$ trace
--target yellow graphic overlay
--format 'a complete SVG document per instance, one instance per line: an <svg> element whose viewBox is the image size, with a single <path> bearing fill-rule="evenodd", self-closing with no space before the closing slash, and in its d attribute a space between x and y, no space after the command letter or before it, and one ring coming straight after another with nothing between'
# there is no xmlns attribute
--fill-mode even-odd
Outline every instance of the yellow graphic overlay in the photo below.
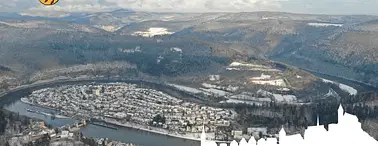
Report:
<svg viewBox="0 0 378 146"><path fill-rule="evenodd" d="M42 4L47 5L52 5L56 4L59 0L39 0Z"/></svg>

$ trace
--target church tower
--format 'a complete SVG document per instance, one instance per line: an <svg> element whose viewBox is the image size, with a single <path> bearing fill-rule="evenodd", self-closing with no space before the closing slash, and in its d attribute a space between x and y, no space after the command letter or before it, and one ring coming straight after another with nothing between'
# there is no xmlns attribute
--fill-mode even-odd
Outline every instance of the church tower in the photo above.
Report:
<svg viewBox="0 0 378 146"><path fill-rule="evenodd" d="M341 122L344 115L344 110L341 104L340 103L338 110L338 124L340 124L340 122Z"/></svg>
<svg viewBox="0 0 378 146"><path fill-rule="evenodd" d="M285 143L285 139L287 135L285 129L284 131L284 126L282 126L281 130L279 132L279 143L281 144Z"/></svg>
<svg viewBox="0 0 378 146"><path fill-rule="evenodd" d="M201 142L201 146L205 146L206 144L206 137L205 128L203 124L202 130L201 137L200 135Z"/></svg>

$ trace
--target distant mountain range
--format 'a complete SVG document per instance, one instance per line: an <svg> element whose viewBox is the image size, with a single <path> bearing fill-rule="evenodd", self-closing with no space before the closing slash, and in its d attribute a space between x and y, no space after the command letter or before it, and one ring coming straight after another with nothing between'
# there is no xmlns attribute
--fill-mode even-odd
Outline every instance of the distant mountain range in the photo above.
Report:
<svg viewBox="0 0 378 146"><path fill-rule="evenodd" d="M50 17L41 17L31 13L18 14L14 13L0 13L0 36L2 40L0 47L0 65L8 67L21 75L27 74L31 72L53 67L60 67L72 64L109 60L114 60L114 49L141 47L158 54L166 48L177 46L183 47L184 52L190 55L230 57L235 60L247 60L251 58L278 61L309 70L359 81L373 85L378 87L378 51L377 46L378 16L358 15L351 16L331 15L317 15L271 12L227 13L162 13L140 12L124 9L107 12L87 13L66 13L58 18ZM166 30L174 34L169 35L157 36L150 38L135 36L135 32L156 33L147 31L151 28L166 28L157 30ZM153 46L162 49L152 49Z"/></svg>

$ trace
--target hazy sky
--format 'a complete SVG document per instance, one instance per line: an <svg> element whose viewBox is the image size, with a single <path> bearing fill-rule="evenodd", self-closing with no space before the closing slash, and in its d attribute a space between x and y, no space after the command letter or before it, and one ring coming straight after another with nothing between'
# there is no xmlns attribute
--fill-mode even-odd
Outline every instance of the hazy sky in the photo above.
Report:
<svg viewBox="0 0 378 146"><path fill-rule="evenodd" d="M232 12L259 11L279 11L301 13L330 14L369 14L378 15L378 0L61 0L54 6L45 6L40 4L38 0L0 0L0 11L14 11L47 10L75 12L100 11L112 9L127 8L135 10L152 11L162 11L185 12L211 12L228 11Z"/></svg>

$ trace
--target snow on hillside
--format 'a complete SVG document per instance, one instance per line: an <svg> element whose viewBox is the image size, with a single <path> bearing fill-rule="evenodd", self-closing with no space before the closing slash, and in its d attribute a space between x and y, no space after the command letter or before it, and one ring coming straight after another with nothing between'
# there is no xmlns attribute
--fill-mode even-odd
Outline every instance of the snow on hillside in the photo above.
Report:
<svg viewBox="0 0 378 146"><path fill-rule="evenodd" d="M211 88L210 89L200 88L202 90L206 92L214 94L216 96L225 96L231 93L225 91Z"/></svg>
<svg viewBox="0 0 378 146"><path fill-rule="evenodd" d="M256 64L244 63L236 62L232 62L226 70L242 70L259 71L280 72L280 70L272 68L268 66L260 65Z"/></svg>
<svg viewBox="0 0 378 146"><path fill-rule="evenodd" d="M195 88L184 86L173 84L167 84L174 87L180 90L196 94L199 93L201 93L204 92Z"/></svg>
<svg viewBox="0 0 378 146"><path fill-rule="evenodd" d="M275 80L270 80L266 81L258 80L251 80L250 82L254 83L255 84L266 85L279 86L286 87L286 84L284 80L282 79L279 79Z"/></svg>
<svg viewBox="0 0 378 146"><path fill-rule="evenodd" d="M228 66L233 67L253 67L264 68L268 68L268 67L261 65L252 64L248 63L233 62Z"/></svg>
<svg viewBox="0 0 378 146"><path fill-rule="evenodd" d="M216 81L220 80L220 75L209 75L209 80L212 81Z"/></svg>
<svg viewBox="0 0 378 146"><path fill-rule="evenodd" d="M352 87L348 86L344 84L339 84L340 89L341 89L348 92L350 95L357 95L357 93L358 91Z"/></svg>
<svg viewBox="0 0 378 146"><path fill-rule="evenodd" d="M226 98L234 100L247 101L263 102L269 102L273 101L271 99L267 97L263 98L259 98L253 97L249 95L246 95L246 93L241 93L243 94L240 94L229 96Z"/></svg>
<svg viewBox="0 0 378 146"><path fill-rule="evenodd" d="M278 94L274 94L270 92L260 89L261 90L257 91L257 94L267 97L271 96L272 97L273 97L275 101L280 102L288 102L288 103L296 101L297 99L295 95L288 95Z"/></svg>
<svg viewBox="0 0 378 146"><path fill-rule="evenodd" d="M182 52L182 49L180 48L174 47L170 49L171 51L176 52Z"/></svg>
<svg viewBox="0 0 378 146"><path fill-rule="evenodd" d="M248 69L238 68L229 67L225 69L230 71L233 70L241 71L242 70L256 71L260 71L273 72L279 72L281 71L277 69L263 68L246 68Z"/></svg>
<svg viewBox="0 0 378 146"><path fill-rule="evenodd" d="M271 77L271 75L265 75L263 72L260 77L252 77L251 79L255 80L259 80L270 79Z"/></svg>
<svg viewBox="0 0 378 146"><path fill-rule="evenodd" d="M238 90L239 88L240 87L230 85L226 86L221 86L205 83L203 83L202 86L206 88L212 88L216 89L223 90L231 92L234 92Z"/></svg>
<svg viewBox="0 0 378 146"><path fill-rule="evenodd" d="M341 27L343 26L343 24L339 24L327 23L308 23L307 25L311 26L320 27L326 27L330 26Z"/></svg>
<svg viewBox="0 0 378 146"><path fill-rule="evenodd" d="M347 85L335 82L330 80L324 79L322 79L323 82L328 83L337 84L339 87L341 89L346 92L347 92L351 95L357 95L358 91L354 88Z"/></svg>
<svg viewBox="0 0 378 146"><path fill-rule="evenodd" d="M233 99L229 99L225 101L221 101L220 103L227 103L242 104L254 105L261 106L262 104L262 103L251 101L245 101Z"/></svg>
<svg viewBox="0 0 378 146"><path fill-rule="evenodd" d="M287 95L277 94L273 94L274 97L277 102L293 102L297 100L296 97L297 96L291 95Z"/></svg>
<svg viewBox="0 0 378 146"><path fill-rule="evenodd" d="M152 27L154 28L150 28L146 31L145 32L141 31L138 31L131 34L135 36L151 37L159 35L167 35L175 33L173 32L168 32L168 29L166 28Z"/></svg>

